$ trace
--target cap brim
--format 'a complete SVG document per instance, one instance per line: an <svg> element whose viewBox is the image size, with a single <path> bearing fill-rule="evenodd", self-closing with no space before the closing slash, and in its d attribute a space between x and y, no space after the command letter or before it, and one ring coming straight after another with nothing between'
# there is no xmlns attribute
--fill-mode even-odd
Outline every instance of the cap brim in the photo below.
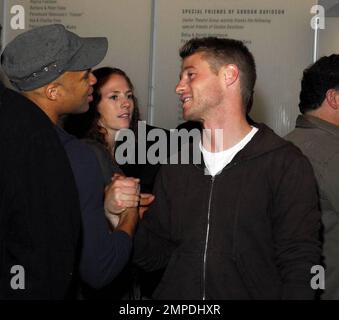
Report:
<svg viewBox="0 0 339 320"><path fill-rule="evenodd" d="M100 63L104 58L107 52L108 48L108 43L107 38L103 37L95 37L91 38L82 38L83 44L76 54L72 58L66 67L64 71L78 71L90 69Z"/></svg>

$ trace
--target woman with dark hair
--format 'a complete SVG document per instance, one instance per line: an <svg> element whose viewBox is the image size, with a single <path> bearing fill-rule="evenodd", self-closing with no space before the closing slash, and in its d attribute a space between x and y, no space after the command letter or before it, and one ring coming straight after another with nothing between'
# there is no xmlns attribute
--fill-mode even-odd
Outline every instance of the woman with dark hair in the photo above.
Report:
<svg viewBox="0 0 339 320"><path fill-rule="evenodd" d="M92 73L97 77L97 82L94 87L93 98L88 115L91 116L88 123L89 127L86 136L103 144L112 155L114 151L116 133L120 130L126 128L131 128L136 134L139 117L139 112L136 98L134 95L134 88L132 83L126 73L120 69L116 68L105 67L96 70Z"/></svg>
<svg viewBox="0 0 339 320"><path fill-rule="evenodd" d="M114 155L117 133L122 129L131 128L135 134L137 131L137 125L139 118L139 112L132 82L123 70L116 68L104 67L93 71L97 81L93 88L93 100L90 104L89 110L85 113L68 116L64 122L64 129L70 133L78 137L91 146L97 157L101 167L106 185L110 183L113 174L125 175L125 172L119 167L115 161ZM151 195L142 193L141 196L143 202L152 199ZM117 223L117 216L114 220L110 215L108 218L115 224ZM129 177L134 175L127 174Z"/></svg>
<svg viewBox="0 0 339 320"><path fill-rule="evenodd" d="M114 163L114 172L121 171L127 176L131 176L140 179L141 192L152 192L154 180L160 164L152 165L148 163L144 164L119 164L119 170L114 158L114 154L116 147L119 143L116 139L116 135L119 130L128 128L132 130L134 134L136 143L138 139L138 126L139 116L138 101L134 94L134 87L129 77L121 69L108 67L104 67L92 71L97 79L97 83L93 87L93 100L90 104L89 110L86 113L68 116L65 120L63 125L65 130L88 143L93 147L100 161L103 156L102 151L97 149L103 149L110 154L111 159ZM108 183L110 178L107 174L108 169L104 166L103 170ZM146 124L146 136L153 127ZM155 141L150 142L146 141L146 151ZM169 132L164 130L168 139L169 137ZM135 155L137 152L137 142L135 145Z"/></svg>
<svg viewBox="0 0 339 320"><path fill-rule="evenodd" d="M93 71L93 73L97 79L97 83L93 87L93 100L90 104L89 110L85 113L69 116L64 122L64 128L70 133L80 138L92 139L102 145L110 154L114 154L115 140L115 135L120 129L131 128L135 134L137 131L137 126L139 118L139 113L137 100L134 94L134 88L131 81L124 71L118 68L104 67Z"/></svg>
<svg viewBox="0 0 339 320"><path fill-rule="evenodd" d="M90 104L89 110L85 113L68 116L64 122L64 129L90 145L95 153L100 164L106 185L110 184L113 174L117 174L135 177L140 179L141 192L149 192L140 194L140 204L144 206L139 209L141 216L154 198L150 193L152 190L154 179L160 165L142 164L130 164L118 165L115 160L114 155L117 145L116 137L118 132L123 129L131 129L134 133L137 142L137 129L139 117L139 113L137 100L134 94L134 87L131 81L124 71L118 68L104 67L93 71L93 73L97 79L97 83L93 87L93 100ZM112 286L112 290L96 292L95 298L112 298L111 292L117 293L116 284L119 279ZM160 276L154 277L148 279L145 289L146 295L150 294L155 284L149 285L149 283ZM120 287L126 288L126 278L131 275L119 277L122 279ZM118 217L114 218L111 214L108 218L112 225L116 225ZM123 298L133 298L130 296L128 297L124 294ZM113 298L117 299L120 298L115 294ZM151 126L147 126L147 131L150 130ZM146 143L147 149L150 143ZM131 295L131 290L127 292ZM136 285L134 283L128 285Z"/></svg>

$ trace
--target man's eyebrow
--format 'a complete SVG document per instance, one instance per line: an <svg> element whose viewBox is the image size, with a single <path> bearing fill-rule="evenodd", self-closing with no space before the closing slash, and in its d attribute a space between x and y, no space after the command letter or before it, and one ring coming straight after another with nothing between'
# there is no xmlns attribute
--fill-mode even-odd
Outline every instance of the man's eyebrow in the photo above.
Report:
<svg viewBox="0 0 339 320"><path fill-rule="evenodd" d="M186 69L194 68L194 66L190 65L186 66L185 66L183 70L188 70Z"/></svg>

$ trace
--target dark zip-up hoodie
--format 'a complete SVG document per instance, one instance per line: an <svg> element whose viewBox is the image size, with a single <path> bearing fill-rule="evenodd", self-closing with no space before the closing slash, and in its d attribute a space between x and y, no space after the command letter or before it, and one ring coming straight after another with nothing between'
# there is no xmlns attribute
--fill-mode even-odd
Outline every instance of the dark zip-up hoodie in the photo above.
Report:
<svg viewBox="0 0 339 320"><path fill-rule="evenodd" d="M162 280L154 293L155 299L313 299L314 293L310 285L311 275L311 267L319 263L321 252L319 239L320 215L315 180L311 165L296 147L279 137L264 125L258 125L259 130L253 138L215 178L205 174L204 165L163 165L158 175L154 191L156 200L141 222L135 238L134 261L148 271L167 266Z"/></svg>

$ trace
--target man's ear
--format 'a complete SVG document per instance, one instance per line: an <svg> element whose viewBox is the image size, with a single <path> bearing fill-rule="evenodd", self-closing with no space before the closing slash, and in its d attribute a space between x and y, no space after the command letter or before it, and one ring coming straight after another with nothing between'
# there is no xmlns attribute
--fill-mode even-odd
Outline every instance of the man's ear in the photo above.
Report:
<svg viewBox="0 0 339 320"><path fill-rule="evenodd" d="M57 100L57 99L59 95L60 85L57 83L53 82L49 84L45 87L45 94L48 99L53 101Z"/></svg>
<svg viewBox="0 0 339 320"><path fill-rule="evenodd" d="M334 89L329 89L326 93L326 101L329 106L333 109L339 109L339 91L338 91Z"/></svg>
<svg viewBox="0 0 339 320"><path fill-rule="evenodd" d="M237 66L233 64L229 64L222 66L220 71L222 76L223 80L227 87L231 85L236 82L239 77L239 70Z"/></svg>

